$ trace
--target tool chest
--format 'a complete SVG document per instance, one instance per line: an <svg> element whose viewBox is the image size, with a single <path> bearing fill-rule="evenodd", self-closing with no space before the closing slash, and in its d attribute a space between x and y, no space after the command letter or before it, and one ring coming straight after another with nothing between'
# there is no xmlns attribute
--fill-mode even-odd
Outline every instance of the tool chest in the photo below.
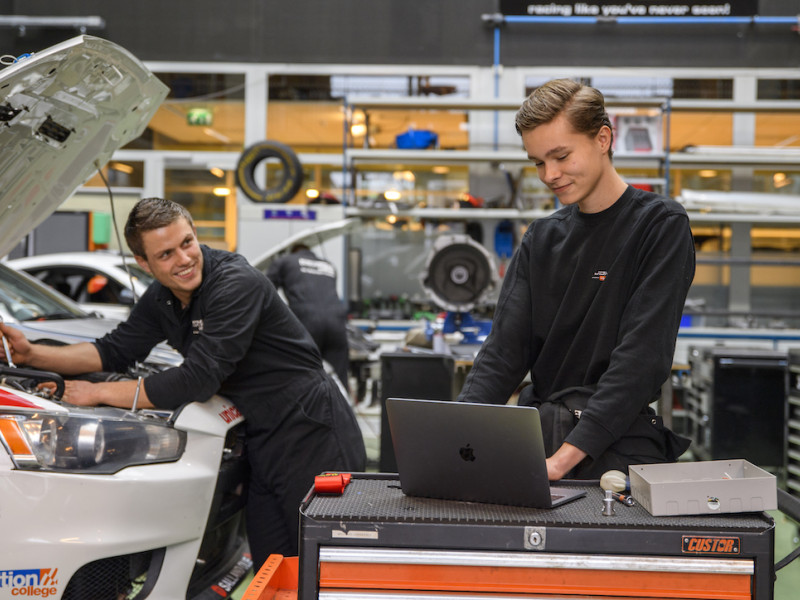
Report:
<svg viewBox="0 0 800 600"><path fill-rule="evenodd" d="M385 598L406 599L487 598L625 598L772 599L773 577L774 520L766 513L654 517L639 505L629 506L616 502L613 516L602 515L603 493L597 482L565 482L586 489L587 496L554 509L538 509L409 497L402 493L396 474L355 474L341 496L310 493L301 506L298 599L349 600Z"/></svg>

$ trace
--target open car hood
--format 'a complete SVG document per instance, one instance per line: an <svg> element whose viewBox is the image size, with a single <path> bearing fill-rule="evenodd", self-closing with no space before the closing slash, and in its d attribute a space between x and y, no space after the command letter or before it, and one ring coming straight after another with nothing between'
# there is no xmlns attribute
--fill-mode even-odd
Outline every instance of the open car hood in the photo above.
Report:
<svg viewBox="0 0 800 600"><path fill-rule="evenodd" d="M167 94L169 89L136 58L120 46L97 37L82 35L53 46L0 70L0 222L0 256L7 255L21 239L47 217L96 171L104 165L115 151L140 135Z"/></svg>
<svg viewBox="0 0 800 600"><path fill-rule="evenodd" d="M341 220L321 225L300 231L272 247L267 251L250 261L253 266L265 274L273 261L280 256L289 253L294 245L303 244L312 248L325 242L355 230L360 227L361 223L359 219L353 218L348 218Z"/></svg>

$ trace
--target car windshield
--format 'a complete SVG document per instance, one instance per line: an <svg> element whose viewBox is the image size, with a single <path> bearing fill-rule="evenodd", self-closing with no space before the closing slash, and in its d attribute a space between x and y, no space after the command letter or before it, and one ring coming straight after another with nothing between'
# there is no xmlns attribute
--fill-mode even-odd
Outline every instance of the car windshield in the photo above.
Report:
<svg viewBox="0 0 800 600"><path fill-rule="evenodd" d="M125 265L121 263L116 266L125 272L126 267L134 278L139 280L146 287L150 285L154 280L152 276L138 265L133 259L125 261Z"/></svg>
<svg viewBox="0 0 800 600"><path fill-rule="evenodd" d="M0 312L18 321L59 319L89 318L90 315L68 300L45 286L32 281L29 277L15 271L4 265L0 265Z"/></svg>

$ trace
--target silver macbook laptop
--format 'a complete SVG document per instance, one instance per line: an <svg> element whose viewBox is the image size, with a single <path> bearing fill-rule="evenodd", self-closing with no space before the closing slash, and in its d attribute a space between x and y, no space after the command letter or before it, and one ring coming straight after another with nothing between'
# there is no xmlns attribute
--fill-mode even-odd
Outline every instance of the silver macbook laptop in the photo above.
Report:
<svg viewBox="0 0 800 600"><path fill-rule="evenodd" d="M551 487L547 477L544 448L539 412L536 408L511 405L497 405L399 398L388 398L386 402L387 417L392 437L402 491L411 496L545 508L552 508L586 495L584 490L565 487Z"/></svg>

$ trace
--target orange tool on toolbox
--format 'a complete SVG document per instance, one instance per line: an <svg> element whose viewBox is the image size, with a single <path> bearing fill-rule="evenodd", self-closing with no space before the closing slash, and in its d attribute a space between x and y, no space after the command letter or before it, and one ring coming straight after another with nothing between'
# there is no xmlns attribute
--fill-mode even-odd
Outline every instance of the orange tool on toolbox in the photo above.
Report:
<svg viewBox="0 0 800 600"><path fill-rule="evenodd" d="M314 488L314 492L321 494L328 494L341 495L344 491L345 487L350 483L351 477L350 473L327 472L315 477Z"/></svg>

